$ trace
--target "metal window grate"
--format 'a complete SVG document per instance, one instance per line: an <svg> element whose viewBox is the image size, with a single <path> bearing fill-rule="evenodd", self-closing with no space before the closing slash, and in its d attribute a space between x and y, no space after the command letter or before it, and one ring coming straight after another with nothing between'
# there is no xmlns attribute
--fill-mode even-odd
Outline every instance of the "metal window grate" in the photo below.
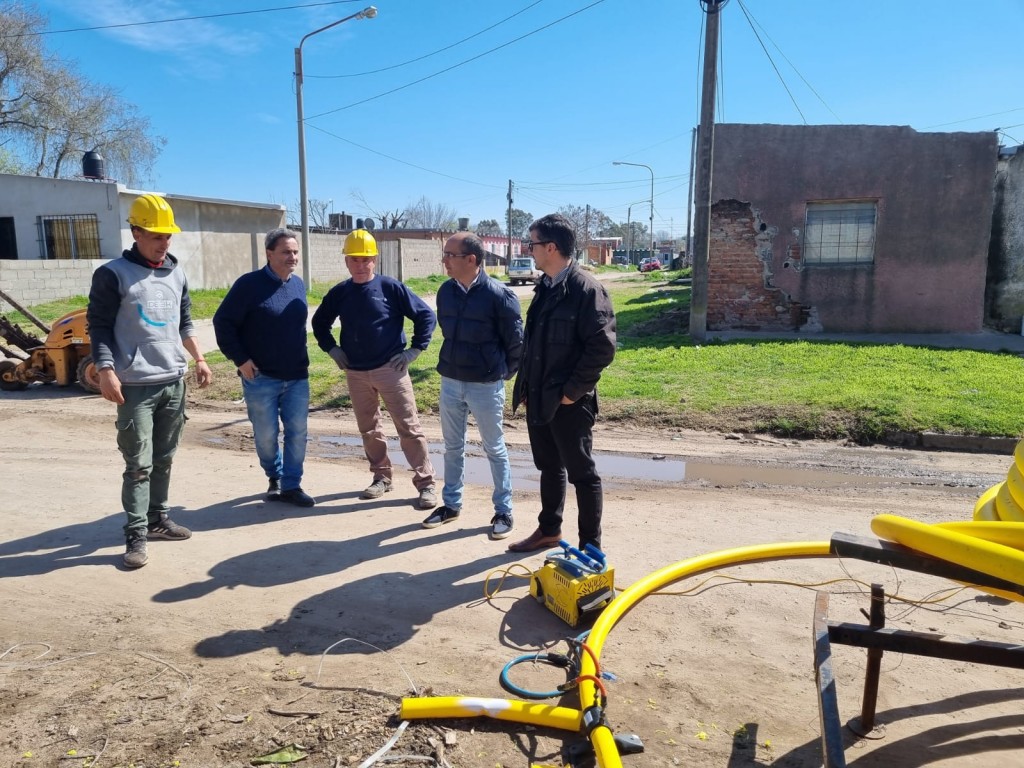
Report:
<svg viewBox="0 0 1024 768"><path fill-rule="evenodd" d="M42 259L97 259L101 258L97 214L76 214L56 216L40 216L38 220L40 249Z"/></svg>
<svg viewBox="0 0 1024 768"><path fill-rule="evenodd" d="M877 204L873 202L844 202L840 203L807 203L806 222L804 235L803 260L805 264L831 265L836 264L873 264Z"/></svg>

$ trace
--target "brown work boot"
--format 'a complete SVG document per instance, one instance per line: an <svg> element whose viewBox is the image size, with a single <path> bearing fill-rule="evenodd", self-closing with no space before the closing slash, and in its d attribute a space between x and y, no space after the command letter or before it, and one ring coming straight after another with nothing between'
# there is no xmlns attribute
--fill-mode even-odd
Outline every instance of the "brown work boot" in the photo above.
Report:
<svg viewBox="0 0 1024 768"><path fill-rule="evenodd" d="M561 537L561 533L550 535L545 535L539 527L528 537L520 541L510 544L507 549L511 552L520 553L528 553L552 547L558 546Z"/></svg>

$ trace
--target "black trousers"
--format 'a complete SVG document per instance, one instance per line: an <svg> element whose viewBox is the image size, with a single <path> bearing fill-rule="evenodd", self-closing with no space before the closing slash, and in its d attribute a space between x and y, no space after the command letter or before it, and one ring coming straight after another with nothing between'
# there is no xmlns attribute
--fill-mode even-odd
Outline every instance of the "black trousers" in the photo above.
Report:
<svg viewBox="0 0 1024 768"><path fill-rule="evenodd" d="M602 484L592 457L592 431L595 420L593 395L587 395L571 405L560 405L551 422L543 425L527 425L534 463L540 474L541 509L538 520L541 532L546 535L561 534L563 513L568 480L575 487L578 511L579 547L589 543L601 548L601 520L603 508Z"/></svg>

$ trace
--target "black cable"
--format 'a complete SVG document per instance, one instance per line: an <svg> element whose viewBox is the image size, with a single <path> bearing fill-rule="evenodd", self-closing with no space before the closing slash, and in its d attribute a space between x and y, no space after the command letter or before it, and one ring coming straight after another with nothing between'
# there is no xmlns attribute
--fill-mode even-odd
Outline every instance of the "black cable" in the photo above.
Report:
<svg viewBox="0 0 1024 768"><path fill-rule="evenodd" d="M196 16L125 23L88 27L21 33L1 36L5 38L11 38L57 34L74 32L91 31L161 24L177 22L229 17L287 10L291 10L356 2L358 0L324 0L326 1L300 5L243 11L221 13Z"/></svg>

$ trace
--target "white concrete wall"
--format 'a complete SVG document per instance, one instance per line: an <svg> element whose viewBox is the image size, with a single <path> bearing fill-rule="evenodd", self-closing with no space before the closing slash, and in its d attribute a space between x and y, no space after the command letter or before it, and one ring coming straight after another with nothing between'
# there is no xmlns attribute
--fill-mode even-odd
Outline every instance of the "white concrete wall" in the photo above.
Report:
<svg viewBox="0 0 1024 768"><path fill-rule="evenodd" d="M113 258L120 255L122 248L118 186L115 182L59 179L7 174L0 174L0 217L13 217L18 261L42 259L38 221L38 216L60 216L95 214L98 220L101 254L106 258ZM10 260L0 257L0 263Z"/></svg>
<svg viewBox="0 0 1024 768"><path fill-rule="evenodd" d="M25 306L89 294L93 270L106 262L102 260L32 260L20 261L0 260L0 289ZM13 310L0 300L0 312Z"/></svg>
<svg viewBox="0 0 1024 768"><path fill-rule="evenodd" d="M400 243L401 249L401 279L425 277L444 273L441 257L442 257L443 243L437 240L409 240L401 239Z"/></svg>

